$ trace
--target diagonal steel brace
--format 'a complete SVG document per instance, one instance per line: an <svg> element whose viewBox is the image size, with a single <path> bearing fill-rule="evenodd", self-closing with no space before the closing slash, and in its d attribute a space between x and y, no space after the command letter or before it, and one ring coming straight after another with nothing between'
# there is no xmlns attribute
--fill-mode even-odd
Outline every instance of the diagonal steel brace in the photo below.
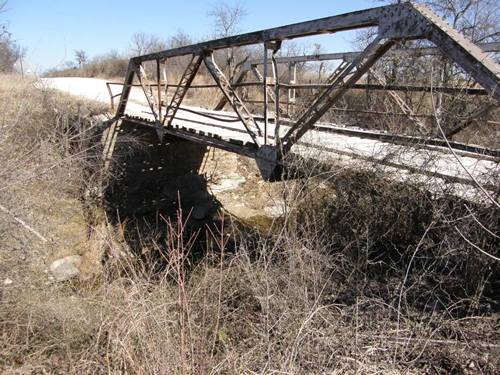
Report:
<svg viewBox="0 0 500 375"><path fill-rule="evenodd" d="M264 83L264 78L258 69L256 65L251 65L251 70L254 75L260 83ZM271 87L267 86L266 89L268 97L270 98L272 102L276 104L276 98L275 92ZM276 106L276 108L279 108L279 112L280 114L285 115L285 111L281 108L279 106L279 102Z"/></svg>
<svg viewBox="0 0 500 375"><path fill-rule="evenodd" d="M246 64L243 65L243 66L236 77L236 78L233 79L232 83L234 84L238 84L243 82L247 75L249 71L246 66ZM215 105L214 110L222 110L225 106L227 103L227 99L225 95L222 95L216 106Z"/></svg>
<svg viewBox="0 0 500 375"><path fill-rule="evenodd" d="M185 96L197 73L201 65L203 59L201 55L193 55L180 80L176 90L166 110L165 116L163 120L163 125L171 126L174 118Z"/></svg>
<svg viewBox="0 0 500 375"><path fill-rule="evenodd" d="M153 93L152 87L147 76L147 74L142 64L134 65L134 70L139 80L139 82L142 88L146 98L149 106L153 114L156 123L158 123L161 116L160 111L161 113L161 107Z"/></svg>
<svg viewBox="0 0 500 375"><path fill-rule="evenodd" d="M421 134L425 134L425 125L420 119L416 117L414 112L406 102L396 91L392 90L388 90L387 92L391 98L399 107L402 112L407 115L407 116L417 127L417 131ZM383 86L387 86L387 82L384 76L379 73L376 69L372 69L371 72L376 81Z"/></svg>
<svg viewBox="0 0 500 375"><path fill-rule="evenodd" d="M348 68L349 64L349 62L345 60L343 60L335 69L327 79L325 83L332 85L344 71ZM299 113L295 114L297 118L300 118L307 112L308 108L306 108ZM320 89L318 95L321 95L324 91L326 89ZM346 80L347 77L348 79L348 74L342 79Z"/></svg>
<svg viewBox="0 0 500 375"><path fill-rule="evenodd" d="M386 39L378 36L375 40L342 71L332 83L315 101L310 107L297 121L284 136L282 141L284 153L288 152L295 143L338 101L343 94L359 80L378 59L394 45L395 41L391 39Z"/></svg>
<svg viewBox="0 0 500 375"><path fill-rule="evenodd" d="M261 130L250 112L246 107L237 94L224 74L216 64L213 53L209 52L204 57L204 61L207 68L229 103L232 107L242 122L247 131L256 145L259 146L258 137L262 135Z"/></svg>

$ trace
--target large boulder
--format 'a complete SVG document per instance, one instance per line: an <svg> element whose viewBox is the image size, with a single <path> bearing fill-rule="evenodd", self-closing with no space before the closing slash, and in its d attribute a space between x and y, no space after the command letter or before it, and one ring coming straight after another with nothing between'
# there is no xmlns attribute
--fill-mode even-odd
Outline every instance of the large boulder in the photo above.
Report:
<svg viewBox="0 0 500 375"><path fill-rule="evenodd" d="M62 258L56 260L50 264L49 269L52 275L56 281L66 281L78 276L80 272L78 268L81 263L81 257L78 255L73 255Z"/></svg>

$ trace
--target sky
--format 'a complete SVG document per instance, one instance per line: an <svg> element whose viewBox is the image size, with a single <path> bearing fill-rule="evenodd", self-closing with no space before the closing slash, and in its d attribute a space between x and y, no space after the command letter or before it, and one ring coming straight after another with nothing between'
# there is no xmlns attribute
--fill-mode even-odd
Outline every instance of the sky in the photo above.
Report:
<svg viewBox="0 0 500 375"><path fill-rule="evenodd" d="M132 35L139 32L153 34L165 39L181 30L191 36L195 41L208 38L213 32L213 22L207 13L220 1L183 0L39 0L8 0L5 12L0 14L0 24L6 24L16 42L27 49L25 64L34 71L40 73L47 69L64 66L66 61L74 60L74 50L85 50L90 57L106 53L112 50L122 53L128 52ZM240 32L248 32L344 13L381 5L374 0L244 0L242 2L248 14L241 23ZM351 41L354 33L340 33L333 36L312 37L302 41L307 47L317 42L322 44L323 52L336 52L353 49ZM226 4L234 4L238 0L226 0Z"/></svg>

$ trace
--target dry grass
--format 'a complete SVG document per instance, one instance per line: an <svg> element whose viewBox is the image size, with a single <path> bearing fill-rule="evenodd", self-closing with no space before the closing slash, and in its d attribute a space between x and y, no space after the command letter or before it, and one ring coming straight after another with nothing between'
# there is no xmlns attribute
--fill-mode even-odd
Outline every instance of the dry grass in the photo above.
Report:
<svg viewBox="0 0 500 375"><path fill-rule="evenodd" d="M498 309L498 265L475 250L454 232L455 225L473 243L498 256L494 235L486 234L478 222L498 234L498 211L492 207L475 206L448 198L437 198L421 189L384 179L379 173L341 169L306 177L293 184L281 182L289 214L275 221L269 233L256 233L225 218L208 228L203 256L193 254L197 235L187 230L187 218L166 219L164 233L132 249L126 239L125 224L114 227L101 218L95 218L81 254L107 254L107 263L97 272L85 272L79 280L61 284L48 282L44 265L61 249L76 250L70 242L80 230L86 233L88 222L75 220L69 229L67 217L86 217L84 207L93 207L94 202L82 206L82 181L102 178L92 167L92 154L80 155L90 144L83 141L69 148L67 129L80 122L79 135L91 123L79 117L76 102L46 90L30 90L33 84L11 77L2 80L0 101L8 128L8 141L0 141L2 181L13 182L0 188L0 200L51 240L44 244L4 215L0 216L1 281L8 277L14 282L0 288L0 370L5 374L52 373L202 374L207 373L289 374L352 373L494 373L499 366Z"/></svg>

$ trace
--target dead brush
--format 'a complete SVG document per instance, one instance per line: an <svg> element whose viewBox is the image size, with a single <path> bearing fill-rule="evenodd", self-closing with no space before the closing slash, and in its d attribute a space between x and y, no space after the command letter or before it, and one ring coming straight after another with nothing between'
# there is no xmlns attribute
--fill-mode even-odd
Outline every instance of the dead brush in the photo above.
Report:
<svg viewBox="0 0 500 375"><path fill-rule="evenodd" d="M2 344L0 366L2 372L19 367L29 372L31 366L37 367L44 361L56 360L58 350L79 350L86 345L93 329L94 315L83 306L65 298L69 288L46 285L48 276L42 272L46 264L66 242L70 243L80 233L85 238L86 226L79 201L84 190L92 185L94 175L86 172L97 162L95 150L92 145L93 132L96 126L91 117L105 110L102 106L75 100L43 87L33 80L13 75L2 75L0 87L0 180L0 205L8 209L0 213L0 242L4 250L0 254L0 278L12 280L12 287L2 286L0 301L0 315ZM69 251L78 251L75 246ZM70 336L66 329L75 334ZM27 363L26 358L33 359Z"/></svg>
<svg viewBox="0 0 500 375"><path fill-rule="evenodd" d="M94 104L78 102L55 92L41 87L32 80L23 80L14 76L9 76L2 80L4 86L0 87L1 103L3 108L2 151L4 155L10 155L4 161L1 173L4 180L13 182L17 179L14 175L4 175L8 172L17 173L22 178L21 173L33 180L45 175L53 175L54 171L62 169L62 165L68 166L68 171L86 169L82 163L95 164L97 152L93 152L96 147L92 142L98 122L91 120L93 116L103 112L105 108ZM81 184L71 182L66 178L61 181L67 187ZM25 170L37 168L37 173L30 173ZM24 168L15 167L13 166L24 166ZM56 162L57 157L62 160Z"/></svg>
<svg viewBox="0 0 500 375"><path fill-rule="evenodd" d="M166 222L166 231L157 236L155 232L132 249L128 223L104 223L100 246L109 255L101 276L66 284L47 284L45 274L26 273L26 282L10 290L3 286L0 307L0 371L7 373L31 372L171 374L206 373L396 373L448 372L465 373L470 369L493 374L498 367L497 306L498 264L473 246L497 257L498 210L480 201L464 201L451 196L446 186L440 186L439 194L422 185L388 179L383 169L348 169L340 156L338 168L324 169L324 163L297 165L296 182L281 181L286 216L276 219L270 233L258 233L221 220L227 226L211 227L203 245L206 253L197 258L192 255L195 238L187 229L185 212ZM79 191L84 161L73 164L72 153L58 146L58 137L50 132L53 122L33 130L34 138L24 137L20 122L15 123L19 128L7 128L21 143L0 143L8 158L1 173L13 184L0 187L0 198L10 202L23 202L16 207L29 218L44 218L42 228L47 228L65 194ZM1 252L0 274L30 268L15 258L24 249L29 249L30 267L50 252L6 220L1 224L0 241L9 251ZM46 217L29 208L40 206L39 197L52 206ZM44 113L42 104L35 111L53 121L53 112ZM32 180L41 185L35 196L31 187ZM71 140L72 132L59 132L64 140ZM26 169L20 171L16 164L27 160ZM39 96L40 100L52 103L52 99Z"/></svg>
<svg viewBox="0 0 500 375"><path fill-rule="evenodd" d="M372 172L359 172L347 171L328 181L330 188L324 192L316 192L316 196L306 206L302 206L294 222L304 236L328 232L331 239L329 246L332 250L341 249L354 260L363 260L359 266L369 274L373 271L372 277L386 279L395 271L409 262L409 249L414 248L423 236L425 250L419 249L426 256L418 257L419 267L425 269L442 283L448 280L450 287L460 278L459 273L466 272L462 286L470 293L475 290L474 294L483 290L485 279L478 280L470 268L483 267L488 264L496 270L496 265L464 243L462 238L457 238L455 227L458 226L473 238L472 242L479 243L488 251L495 255L495 237L479 230L478 224L473 224L475 218L481 217L478 221L486 224L494 232L499 230L494 219L496 208L478 205L472 209L473 204L458 200L451 196L436 197L428 191L397 182L385 180ZM427 292L415 291L415 297L422 298ZM455 298L460 299L464 297L457 287ZM442 296L441 302L454 298ZM454 267L448 263L452 258L456 263ZM496 280L492 274L490 281ZM335 198L330 199L332 192ZM467 206L472 212L466 211ZM442 274L442 279L436 276Z"/></svg>
<svg viewBox="0 0 500 375"><path fill-rule="evenodd" d="M224 254L228 239L223 228L207 228L209 241L207 254L194 265L192 249L199 235L187 229L187 223L190 218L179 208L175 216L160 219L165 223L163 235L150 237L141 242L142 255L127 247L125 233L117 233L120 239L108 241L110 254L123 254L110 257L105 268L105 283L96 290L89 291L89 297L97 302L103 315L100 331L102 336L98 343L99 351L104 351L106 356L105 367L111 371L130 371L136 373L178 373L183 374L208 372L216 363L214 357L217 353L219 325L221 317L221 295L223 286L225 261ZM202 289L213 286L217 278L219 287L210 291L210 296L202 293ZM213 300L213 293L220 295ZM130 316L135 317L131 323Z"/></svg>

